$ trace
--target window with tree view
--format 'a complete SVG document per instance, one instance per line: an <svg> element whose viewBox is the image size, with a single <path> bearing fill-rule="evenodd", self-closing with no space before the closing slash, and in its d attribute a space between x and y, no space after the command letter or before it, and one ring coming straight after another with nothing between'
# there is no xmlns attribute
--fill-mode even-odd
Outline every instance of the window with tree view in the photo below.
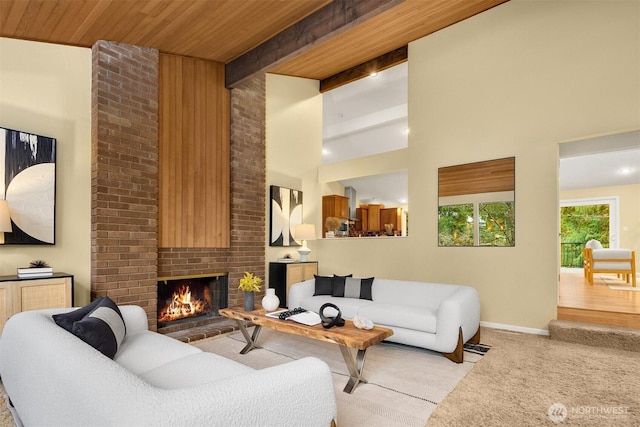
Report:
<svg viewBox="0 0 640 427"><path fill-rule="evenodd" d="M515 246L515 157L438 168L438 246L475 246L496 247Z"/></svg>
<svg viewBox="0 0 640 427"><path fill-rule="evenodd" d="M515 240L514 201L504 201L500 202L484 202L439 206L439 228L438 232L439 246L513 246ZM474 241L477 235L478 243ZM478 218L477 224L474 218Z"/></svg>

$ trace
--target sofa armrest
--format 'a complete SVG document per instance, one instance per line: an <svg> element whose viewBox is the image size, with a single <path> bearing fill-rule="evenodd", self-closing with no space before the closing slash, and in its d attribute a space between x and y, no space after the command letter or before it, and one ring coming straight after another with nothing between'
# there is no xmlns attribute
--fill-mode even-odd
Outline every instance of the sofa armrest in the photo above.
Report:
<svg viewBox="0 0 640 427"><path fill-rule="evenodd" d="M118 306L121 313L125 322L126 330L126 334L131 334L146 331L148 330L148 319L147 314L142 307L134 305L125 305L123 306Z"/></svg>
<svg viewBox="0 0 640 427"><path fill-rule="evenodd" d="M480 317L480 304L478 292L475 288L467 286L462 286L456 292L441 302L438 310L437 321L437 340L439 344L451 349L451 351L456 348L459 328L462 328L463 338L463 342L465 342L475 335L479 327Z"/></svg>
<svg viewBox="0 0 640 427"><path fill-rule="evenodd" d="M301 306L301 301L306 298L313 296L315 291L315 279L310 279L305 281L294 284L290 287L289 292L287 296L287 303L289 310Z"/></svg>

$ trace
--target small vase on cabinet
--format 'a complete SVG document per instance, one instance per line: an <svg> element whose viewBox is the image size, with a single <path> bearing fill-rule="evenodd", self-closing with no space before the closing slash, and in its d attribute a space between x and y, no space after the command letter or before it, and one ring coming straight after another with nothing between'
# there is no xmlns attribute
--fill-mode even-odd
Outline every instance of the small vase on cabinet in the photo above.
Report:
<svg viewBox="0 0 640 427"><path fill-rule="evenodd" d="M279 307L280 302L279 298L275 294L275 288L266 288L266 294L263 298L261 302L264 309L269 312L274 311Z"/></svg>
<svg viewBox="0 0 640 427"><path fill-rule="evenodd" d="M253 311L254 309L254 292L244 292L244 310L247 311Z"/></svg>

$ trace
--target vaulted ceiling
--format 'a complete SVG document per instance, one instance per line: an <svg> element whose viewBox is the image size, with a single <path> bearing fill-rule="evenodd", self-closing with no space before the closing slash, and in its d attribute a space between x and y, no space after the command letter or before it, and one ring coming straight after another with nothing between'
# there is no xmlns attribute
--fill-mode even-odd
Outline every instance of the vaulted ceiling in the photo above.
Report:
<svg viewBox="0 0 640 427"><path fill-rule="evenodd" d="M207 59L227 64L228 86L257 71L262 71L321 80L371 60L433 32L484 11L507 0L223 0L1 0L0 5L0 36L88 47L100 39L154 48L161 52Z"/></svg>

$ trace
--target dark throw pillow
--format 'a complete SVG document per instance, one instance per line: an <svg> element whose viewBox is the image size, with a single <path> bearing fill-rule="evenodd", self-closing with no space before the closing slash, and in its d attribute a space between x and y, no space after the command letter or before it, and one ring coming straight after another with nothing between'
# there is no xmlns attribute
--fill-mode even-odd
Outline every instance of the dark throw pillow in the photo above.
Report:
<svg viewBox="0 0 640 427"><path fill-rule="evenodd" d="M333 277L327 276L322 276L314 275L315 281L315 289L314 296L321 295L332 295L333 291Z"/></svg>
<svg viewBox="0 0 640 427"><path fill-rule="evenodd" d="M81 320L88 314L96 308L101 301L102 298L98 298L89 304L85 306L72 311L67 313L53 315L52 317L57 324L69 332L72 332L73 324L77 321Z"/></svg>
<svg viewBox="0 0 640 427"><path fill-rule="evenodd" d="M121 313L116 304L109 297L100 297L89 305L69 313L61 314L53 316L55 322L59 325L67 330L108 357L113 359L125 336L126 330L124 321ZM80 318L78 313L81 309L84 316ZM71 321L71 330L66 328Z"/></svg>
<svg viewBox="0 0 640 427"><path fill-rule="evenodd" d="M345 278L352 277L352 274L347 275L343 276L335 275L334 273L333 282L333 289L332 296L337 297L344 297L345 282Z"/></svg>
<svg viewBox="0 0 640 427"><path fill-rule="evenodd" d="M373 277L369 278L351 278L347 277L345 280L345 284L343 296L346 298L354 298L372 300L372 286L374 279Z"/></svg>

